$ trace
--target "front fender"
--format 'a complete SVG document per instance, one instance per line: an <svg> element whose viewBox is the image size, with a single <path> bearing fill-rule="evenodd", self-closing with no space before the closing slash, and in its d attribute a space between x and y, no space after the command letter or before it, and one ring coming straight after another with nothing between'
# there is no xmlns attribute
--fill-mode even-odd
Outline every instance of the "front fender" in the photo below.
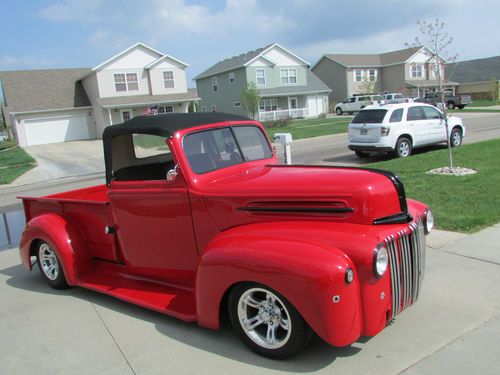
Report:
<svg viewBox="0 0 500 375"><path fill-rule="evenodd" d="M217 329L219 325L219 317L222 299L230 287L241 282L255 282L272 288L288 299L315 332L326 341L335 346L345 346L355 341L362 333L362 322L359 287L356 272L350 259L338 249L321 243L291 236L287 237L273 235L273 226L287 226L283 223L267 223L266 225L256 224L231 229L220 234L210 242L201 257L196 280L196 296L198 321L201 326ZM348 286L345 281L345 270L351 267L355 273L354 281ZM334 296L341 297L334 303Z"/></svg>
<svg viewBox="0 0 500 375"><path fill-rule="evenodd" d="M69 222L66 218L54 213L46 213L32 219L27 223L21 238L20 247L20 253L22 262L25 267L30 270L32 269L30 258L32 245L35 240L42 240L48 243L55 251L61 263L68 285L76 285L77 277L77 272L83 272L90 266L87 248L82 236L75 226Z"/></svg>

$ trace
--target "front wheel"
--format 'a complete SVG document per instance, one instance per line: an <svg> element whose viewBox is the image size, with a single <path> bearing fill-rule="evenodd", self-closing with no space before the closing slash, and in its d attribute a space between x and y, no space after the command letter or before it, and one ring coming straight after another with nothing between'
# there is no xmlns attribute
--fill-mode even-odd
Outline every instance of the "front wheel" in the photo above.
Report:
<svg viewBox="0 0 500 375"><path fill-rule="evenodd" d="M56 289L64 289L68 287L62 266L57 255L52 247L47 243L43 241L39 241L37 248L37 258L40 271L42 276L48 284L52 287Z"/></svg>
<svg viewBox="0 0 500 375"><path fill-rule="evenodd" d="M293 356L307 345L312 335L312 330L296 310L283 296L269 288L258 284L244 283L237 286L232 291L229 297L229 315L233 328L247 346L257 353L270 358L281 359Z"/></svg>
<svg viewBox="0 0 500 375"><path fill-rule="evenodd" d="M453 102L448 102L447 104L447 108L451 110L456 108L455 107L455 106Z"/></svg>
<svg viewBox="0 0 500 375"><path fill-rule="evenodd" d="M337 107L335 111L338 116L339 114L339 116L343 114L343 112L341 108L339 107Z"/></svg>
<svg viewBox="0 0 500 375"><path fill-rule="evenodd" d="M457 147L461 145L462 143L462 133L460 129L456 128L452 130L450 137L450 143L452 147Z"/></svg>
<svg viewBox="0 0 500 375"><path fill-rule="evenodd" d="M394 155L401 158L410 156L412 152L412 145L410 140L406 138L402 137L403 138L399 138L396 144L396 147L394 151Z"/></svg>

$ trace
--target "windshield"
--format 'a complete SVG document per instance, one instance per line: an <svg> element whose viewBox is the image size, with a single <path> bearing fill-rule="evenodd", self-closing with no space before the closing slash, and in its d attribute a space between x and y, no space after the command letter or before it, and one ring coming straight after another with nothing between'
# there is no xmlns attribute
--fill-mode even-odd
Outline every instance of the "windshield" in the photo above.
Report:
<svg viewBox="0 0 500 375"><path fill-rule="evenodd" d="M363 110L358 113L354 118L351 123L382 123L387 112L387 110L385 109L373 109L369 110Z"/></svg>
<svg viewBox="0 0 500 375"><path fill-rule="evenodd" d="M191 168L196 173L200 174L238 164L245 162L264 159L271 158L273 154L270 146L266 138L261 129L255 126L248 125L214 129L193 133L186 136L183 141L183 148Z"/></svg>

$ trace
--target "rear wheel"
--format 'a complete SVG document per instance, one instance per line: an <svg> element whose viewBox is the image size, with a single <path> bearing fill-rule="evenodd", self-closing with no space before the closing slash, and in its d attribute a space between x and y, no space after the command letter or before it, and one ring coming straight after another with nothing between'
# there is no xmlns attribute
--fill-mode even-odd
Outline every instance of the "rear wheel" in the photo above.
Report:
<svg viewBox="0 0 500 375"><path fill-rule="evenodd" d="M335 111L338 116L339 114L339 116L343 114L343 112L341 108L339 107L337 107Z"/></svg>
<svg viewBox="0 0 500 375"><path fill-rule="evenodd" d="M306 346L312 335L312 330L292 305L280 294L265 286L251 283L244 283L236 286L232 291L229 297L229 314L232 326L244 343L254 351L264 356L276 359L283 359L294 355Z"/></svg>
<svg viewBox="0 0 500 375"><path fill-rule="evenodd" d="M454 109L455 107L455 106L453 102L448 102L447 104L447 108L450 109Z"/></svg>
<svg viewBox="0 0 500 375"><path fill-rule="evenodd" d="M465 108L465 105L458 105L458 107L457 105L458 109L461 109Z"/></svg>
<svg viewBox="0 0 500 375"><path fill-rule="evenodd" d="M400 138L399 138L396 144L396 147L394 151L394 155L401 158L410 156L412 152L412 145L410 140L404 137Z"/></svg>
<svg viewBox="0 0 500 375"><path fill-rule="evenodd" d="M357 156L361 158L365 158L369 156L369 153L361 151L355 151L356 156Z"/></svg>
<svg viewBox="0 0 500 375"><path fill-rule="evenodd" d="M456 128L454 128L451 133L450 138L450 143L452 147L457 147L461 145L462 143L462 133L460 129Z"/></svg>
<svg viewBox="0 0 500 375"><path fill-rule="evenodd" d="M39 268L42 276L48 284L52 287L56 289L63 289L68 287L62 266L53 248L47 243L43 241L39 241L37 248L37 256Z"/></svg>

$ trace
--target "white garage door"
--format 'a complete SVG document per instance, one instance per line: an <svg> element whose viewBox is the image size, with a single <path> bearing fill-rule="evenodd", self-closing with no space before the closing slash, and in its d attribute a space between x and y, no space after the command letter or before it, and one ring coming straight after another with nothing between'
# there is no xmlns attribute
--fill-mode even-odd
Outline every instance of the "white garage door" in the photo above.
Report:
<svg viewBox="0 0 500 375"><path fill-rule="evenodd" d="M87 122L87 117L84 115L72 115L68 116L39 119L29 119L24 120L24 124L28 145L33 145L63 142L68 141L88 139L90 138Z"/></svg>

